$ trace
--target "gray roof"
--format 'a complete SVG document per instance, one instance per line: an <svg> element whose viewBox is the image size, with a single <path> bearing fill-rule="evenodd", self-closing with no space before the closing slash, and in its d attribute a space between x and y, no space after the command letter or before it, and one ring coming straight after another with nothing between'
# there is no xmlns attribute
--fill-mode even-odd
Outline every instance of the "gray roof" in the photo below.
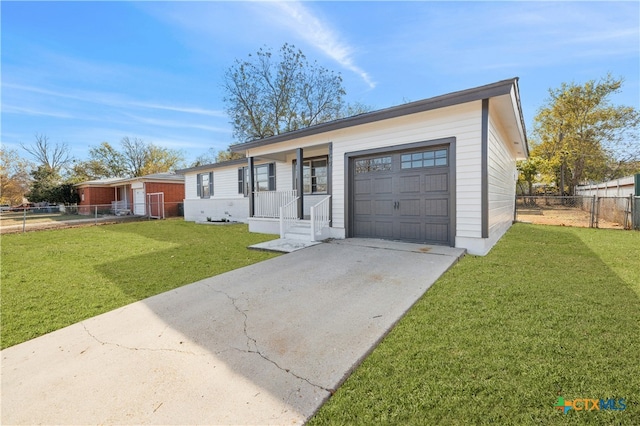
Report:
<svg viewBox="0 0 640 426"><path fill-rule="evenodd" d="M182 174L190 172L210 170L227 166L240 165L246 165L248 160L245 158L240 158L242 159L230 160L216 163L206 164L198 166L176 170L176 173Z"/></svg>
<svg viewBox="0 0 640 426"><path fill-rule="evenodd" d="M175 172L161 172L163 173L158 173L127 179L130 180L156 180L175 181L179 182L184 181L184 176L180 175Z"/></svg>
<svg viewBox="0 0 640 426"><path fill-rule="evenodd" d="M508 94L515 85L517 91L518 77L513 78L482 86L405 104L319 124L293 131L261 139L233 145L229 148L233 151L240 152L248 149L331 131L398 117L460 104ZM519 95L517 95L519 113L522 129L525 129Z"/></svg>
<svg viewBox="0 0 640 426"><path fill-rule="evenodd" d="M124 178L120 177L114 178L107 178L82 182L76 184L73 186L115 186L137 181L169 181L178 183L184 181L184 176L173 172L164 172L162 173L158 173L137 177Z"/></svg>

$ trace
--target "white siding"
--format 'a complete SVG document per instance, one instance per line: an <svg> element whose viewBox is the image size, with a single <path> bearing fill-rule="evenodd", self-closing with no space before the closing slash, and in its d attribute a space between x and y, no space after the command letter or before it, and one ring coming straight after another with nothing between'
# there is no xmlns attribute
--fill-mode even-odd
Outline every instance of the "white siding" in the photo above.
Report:
<svg viewBox="0 0 640 426"><path fill-rule="evenodd" d="M246 222L247 220L249 208L248 198L243 197L239 198L184 199L184 217L185 221L206 221L208 217L214 220L218 220L225 218L233 221Z"/></svg>
<svg viewBox="0 0 640 426"><path fill-rule="evenodd" d="M510 227L513 220L515 197L515 186L517 177L516 166L516 156L513 147L509 145L509 141L494 109L490 108L488 134L488 180L487 184L488 194L488 215L489 235L487 239L461 240L460 243L467 248L470 253L483 255L487 253L491 248Z"/></svg>
<svg viewBox="0 0 640 426"><path fill-rule="evenodd" d="M503 138L504 133L500 129L500 124L496 121L495 116L490 114L489 123L488 156L488 186L489 220L489 233L490 235L511 224L514 218L515 189L517 176L516 165L516 160L512 152L508 148L506 144L509 142Z"/></svg>
<svg viewBox="0 0 640 426"><path fill-rule="evenodd" d="M290 161L286 162L279 161L275 163L276 165L276 191L288 191L293 189L292 176L292 166Z"/></svg>
<svg viewBox="0 0 640 426"><path fill-rule="evenodd" d="M298 147L307 148L333 142L333 227L341 229L345 228L345 167L344 160L345 154L365 150L399 145L451 137L456 138L456 182L456 236L481 238L481 175L480 152L481 117L481 100L468 103L439 109L319 134L249 150L248 155L257 156L271 152L292 151ZM305 148L305 157L309 154Z"/></svg>
<svg viewBox="0 0 640 426"><path fill-rule="evenodd" d="M185 199L199 199L197 192L197 175L203 173L213 172L214 192L212 198L236 198L243 197L242 194L238 194L238 173L237 171L240 166L234 166L222 167L185 173Z"/></svg>
<svg viewBox="0 0 640 426"><path fill-rule="evenodd" d="M215 169L214 172L214 191L213 198L244 198L243 195L238 193L238 170L239 166L237 166Z"/></svg>
<svg viewBox="0 0 640 426"><path fill-rule="evenodd" d="M191 174L185 174L185 199L195 199L199 198L197 195L197 173Z"/></svg>
<svg viewBox="0 0 640 426"><path fill-rule="evenodd" d="M185 187L184 216L186 221L205 221L208 217L218 220L224 218L232 220L245 222L247 218L249 209L248 204L248 199L241 194L238 194L238 169L241 165L212 168L208 170L202 170L185 173ZM213 171L214 192L212 197L208 199L202 199L197 196L197 175L201 173L207 173Z"/></svg>

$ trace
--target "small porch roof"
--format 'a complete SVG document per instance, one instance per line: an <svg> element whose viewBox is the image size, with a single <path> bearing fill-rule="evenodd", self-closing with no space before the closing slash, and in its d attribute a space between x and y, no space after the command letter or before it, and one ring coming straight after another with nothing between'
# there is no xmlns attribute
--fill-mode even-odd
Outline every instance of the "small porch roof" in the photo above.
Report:
<svg viewBox="0 0 640 426"><path fill-rule="evenodd" d="M261 153L253 158L259 160L276 161L280 161L282 162L286 161L287 156L292 155L295 157L297 147L289 147L271 152ZM305 158L309 151L316 152L320 155L325 155L328 153L330 144L328 143L319 144L308 146L304 146Z"/></svg>

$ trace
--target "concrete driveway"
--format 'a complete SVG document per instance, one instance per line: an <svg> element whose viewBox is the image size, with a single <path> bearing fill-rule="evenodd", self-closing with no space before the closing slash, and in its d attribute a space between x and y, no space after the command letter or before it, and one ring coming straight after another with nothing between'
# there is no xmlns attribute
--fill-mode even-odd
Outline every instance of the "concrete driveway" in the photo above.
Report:
<svg viewBox="0 0 640 426"><path fill-rule="evenodd" d="M1 424L300 424L308 420L321 405L434 281L463 255L463 250L365 239L348 239L315 246L194 283L104 314L2 351Z"/></svg>

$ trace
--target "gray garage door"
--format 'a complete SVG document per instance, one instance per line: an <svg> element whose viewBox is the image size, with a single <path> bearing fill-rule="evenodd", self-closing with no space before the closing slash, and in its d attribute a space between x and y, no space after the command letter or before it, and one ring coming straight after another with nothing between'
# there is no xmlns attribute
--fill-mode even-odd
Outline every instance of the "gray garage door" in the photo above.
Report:
<svg viewBox="0 0 640 426"><path fill-rule="evenodd" d="M354 158L351 164L352 170L352 236L375 238L452 245L450 213L450 163L448 147L434 147L427 149L386 153Z"/></svg>

